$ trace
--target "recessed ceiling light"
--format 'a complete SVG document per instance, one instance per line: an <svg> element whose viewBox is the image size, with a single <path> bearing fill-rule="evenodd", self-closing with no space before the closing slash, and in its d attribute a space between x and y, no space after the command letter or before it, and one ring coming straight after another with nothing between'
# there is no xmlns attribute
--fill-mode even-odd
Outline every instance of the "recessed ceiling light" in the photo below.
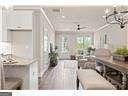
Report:
<svg viewBox="0 0 128 96"><path fill-rule="evenodd" d="M107 16L102 16L104 18Z"/></svg>
<svg viewBox="0 0 128 96"><path fill-rule="evenodd" d="M107 8L105 11L106 14L110 12L109 8L108 10Z"/></svg>
<svg viewBox="0 0 128 96"><path fill-rule="evenodd" d="M5 5L5 8L8 9L12 7L11 5Z"/></svg>
<svg viewBox="0 0 128 96"><path fill-rule="evenodd" d="M66 16L62 15L62 18L66 18Z"/></svg>
<svg viewBox="0 0 128 96"><path fill-rule="evenodd" d="M113 5L113 7L117 7L117 5Z"/></svg>

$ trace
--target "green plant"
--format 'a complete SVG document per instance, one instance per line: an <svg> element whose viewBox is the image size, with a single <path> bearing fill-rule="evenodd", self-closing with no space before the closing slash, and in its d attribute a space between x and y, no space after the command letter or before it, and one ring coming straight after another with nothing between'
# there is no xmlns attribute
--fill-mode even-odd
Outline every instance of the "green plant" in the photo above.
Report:
<svg viewBox="0 0 128 96"><path fill-rule="evenodd" d="M50 61L50 67L55 67L56 66L58 62L57 57L58 59L57 46L55 46L54 50L51 45L50 47L50 51L49 55Z"/></svg>
<svg viewBox="0 0 128 96"><path fill-rule="evenodd" d="M88 54L90 55L91 52L95 51L95 48L89 47L87 49Z"/></svg>
<svg viewBox="0 0 128 96"><path fill-rule="evenodd" d="M125 47L121 48L119 48L113 53L115 54L124 56L128 56L128 49Z"/></svg>

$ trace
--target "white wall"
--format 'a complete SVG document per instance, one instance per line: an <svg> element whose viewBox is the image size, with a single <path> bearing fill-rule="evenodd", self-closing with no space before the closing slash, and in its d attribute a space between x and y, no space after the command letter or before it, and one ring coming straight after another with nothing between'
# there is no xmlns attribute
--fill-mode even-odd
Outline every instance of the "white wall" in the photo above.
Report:
<svg viewBox="0 0 128 96"><path fill-rule="evenodd" d="M127 46L127 27L126 27L123 29L121 29L119 25L110 25L102 29L97 32L94 33L94 46L97 48L104 48L105 47L104 40L104 35L107 34L107 43L108 49L109 49L113 52L115 50L117 49L115 48L124 47L122 46Z"/></svg>
<svg viewBox="0 0 128 96"><path fill-rule="evenodd" d="M82 32L78 33L68 32L56 32L56 38L55 36L56 40L55 43L56 41L56 46L58 46L58 50L60 59L70 59L70 55L74 55L77 54L76 46L77 42L76 44L76 38L79 36L83 36L83 35L87 36L91 36L93 39L93 34L90 32L85 32L87 33ZM66 36L68 40L68 44L69 52L65 53L62 53L61 51L61 47L62 37L65 36Z"/></svg>

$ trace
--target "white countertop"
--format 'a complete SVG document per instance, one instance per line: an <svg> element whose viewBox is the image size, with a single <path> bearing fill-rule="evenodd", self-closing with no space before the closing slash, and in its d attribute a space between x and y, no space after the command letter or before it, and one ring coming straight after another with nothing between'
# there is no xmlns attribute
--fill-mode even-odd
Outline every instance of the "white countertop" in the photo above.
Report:
<svg viewBox="0 0 128 96"><path fill-rule="evenodd" d="M27 66L33 63L34 62L38 60L36 59L26 59L14 56L11 58L18 63L6 64L3 65L5 66Z"/></svg>

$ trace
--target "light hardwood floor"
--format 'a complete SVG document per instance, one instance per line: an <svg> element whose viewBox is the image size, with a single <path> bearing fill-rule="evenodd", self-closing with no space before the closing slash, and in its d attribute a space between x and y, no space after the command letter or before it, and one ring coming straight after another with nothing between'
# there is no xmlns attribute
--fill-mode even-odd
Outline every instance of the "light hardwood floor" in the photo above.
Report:
<svg viewBox="0 0 128 96"><path fill-rule="evenodd" d="M42 90L71 90L76 89L76 83L77 75L76 77L77 64L78 66L77 61L73 60L59 60L58 64L55 68L51 69L48 69L46 73L45 71L45 74L42 76L40 86L39 84L39 89Z"/></svg>

